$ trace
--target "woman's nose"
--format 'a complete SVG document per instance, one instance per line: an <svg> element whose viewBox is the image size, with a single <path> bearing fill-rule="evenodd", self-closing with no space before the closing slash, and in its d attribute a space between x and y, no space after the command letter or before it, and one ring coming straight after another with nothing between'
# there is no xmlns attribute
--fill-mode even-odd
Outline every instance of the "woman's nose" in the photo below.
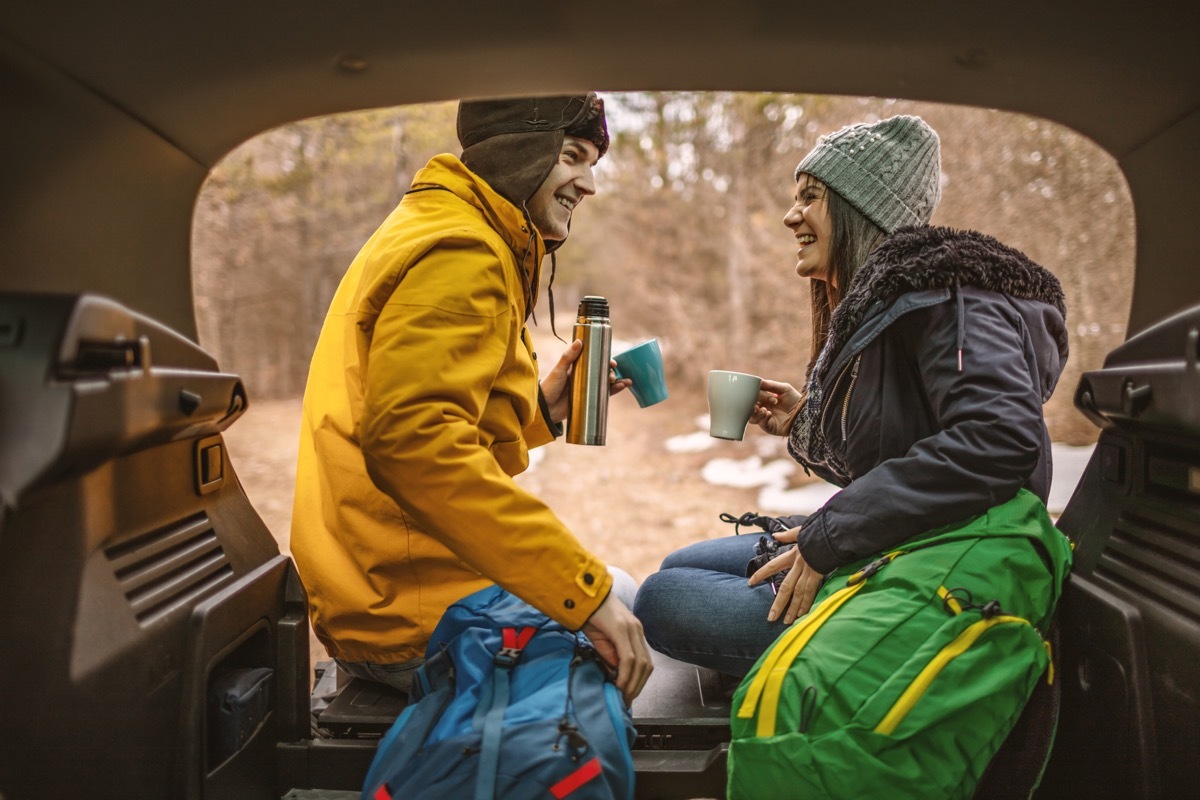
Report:
<svg viewBox="0 0 1200 800"><path fill-rule="evenodd" d="M803 216L801 208L799 204L795 204L788 211L783 219L783 223L789 228L793 228L800 224L803 220Z"/></svg>

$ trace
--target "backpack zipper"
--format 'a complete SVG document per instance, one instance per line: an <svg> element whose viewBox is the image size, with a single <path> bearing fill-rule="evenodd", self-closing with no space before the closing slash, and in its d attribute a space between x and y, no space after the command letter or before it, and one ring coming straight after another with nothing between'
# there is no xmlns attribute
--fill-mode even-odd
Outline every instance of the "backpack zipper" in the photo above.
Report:
<svg viewBox="0 0 1200 800"><path fill-rule="evenodd" d="M864 586L869 578L905 551L895 551L876 560L848 578L846 586L829 596L781 636L772 647L749 686L737 713L738 718L747 719L754 717L757 711L756 737L774 736L782 685L792 664L803 649L824 623L846 602Z"/></svg>
<svg viewBox="0 0 1200 800"><path fill-rule="evenodd" d="M874 732L884 735L891 735L916 705L942 670L955 658L964 653L987 631L996 625L1007 624L1017 624L1032 625L1029 621L1023 618L1009 615L1001 615L983 619L972 624L962 631L931 660L908 686L874 729Z"/></svg>

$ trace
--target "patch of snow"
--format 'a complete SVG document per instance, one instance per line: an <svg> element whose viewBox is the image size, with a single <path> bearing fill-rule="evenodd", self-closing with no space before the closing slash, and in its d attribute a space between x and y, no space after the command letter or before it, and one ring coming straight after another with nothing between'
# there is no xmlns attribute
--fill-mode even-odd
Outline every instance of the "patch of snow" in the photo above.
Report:
<svg viewBox="0 0 1200 800"><path fill-rule="evenodd" d="M709 484L746 488L769 485L786 485L786 479L798 466L793 462L782 460L776 460L765 463L759 456L752 456L742 460L719 458L708 462L702 469L702 476Z"/></svg>
<svg viewBox="0 0 1200 800"><path fill-rule="evenodd" d="M1076 447L1054 443L1052 447L1053 469L1052 483L1047 504L1048 511L1053 515L1061 514L1072 495L1094 451L1094 445L1089 445Z"/></svg>
<svg viewBox="0 0 1200 800"><path fill-rule="evenodd" d="M702 478L710 484L746 488L761 486L758 501L759 513L782 514L811 514L818 510L838 491L836 486L820 481L791 489L787 489L787 478L798 466L790 459L771 459L772 455L778 451L778 444L771 442L772 447L761 447L762 454L740 459L717 458L707 463L702 470ZM1070 498L1090 459L1094 449L1093 445L1079 447L1057 444L1052 444L1052 454L1054 465L1053 479L1047 507L1052 516L1061 514ZM687 437L675 437L699 442L710 439L706 434L694 434Z"/></svg>
<svg viewBox="0 0 1200 800"><path fill-rule="evenodd" d="M819 481L792 489L786 489L783 485L766 487L760 492L758 502L760 513L777 515L805 514L810 515L818 510L838 491L837 487L824 481Z"/></svg>
<svg viewBox="0 0 1200 800"><path fill-rule="evenodd" d="M664 444L668 451L674 453L682 453L701 452L714 446L716 441L706 432L695 433L671 437L666 440Z"/></svg>

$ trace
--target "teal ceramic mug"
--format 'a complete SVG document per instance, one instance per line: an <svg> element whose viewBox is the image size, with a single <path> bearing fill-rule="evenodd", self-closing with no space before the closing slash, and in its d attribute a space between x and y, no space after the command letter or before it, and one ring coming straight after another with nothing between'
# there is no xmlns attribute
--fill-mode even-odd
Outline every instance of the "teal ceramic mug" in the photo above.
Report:
<svg viewBox="0 0 1200 800"><path fill-rule="evenodd" d="M660 346L657 339L651 339L613 356L616 366L615 372L618 378L632 379L630 390L640 407L644 408L658 403L668 398L668 394Z"/></svg>

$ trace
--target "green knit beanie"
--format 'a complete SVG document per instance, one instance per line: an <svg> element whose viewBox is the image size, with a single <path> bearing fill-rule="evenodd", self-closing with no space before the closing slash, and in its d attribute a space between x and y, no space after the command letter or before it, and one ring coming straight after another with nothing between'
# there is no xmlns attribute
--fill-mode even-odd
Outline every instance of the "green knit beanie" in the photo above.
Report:
<svg viewBox="0 0 1200 800"><path fill-rule="evenodd" d="M820 180L889 234L903 226L928 224L940 199L940 144L938 134L926 123L916 116L896 116L874 123L858 123L822 137L815 148L801 161L796 170L796 179L804 172Z"/></svg>

